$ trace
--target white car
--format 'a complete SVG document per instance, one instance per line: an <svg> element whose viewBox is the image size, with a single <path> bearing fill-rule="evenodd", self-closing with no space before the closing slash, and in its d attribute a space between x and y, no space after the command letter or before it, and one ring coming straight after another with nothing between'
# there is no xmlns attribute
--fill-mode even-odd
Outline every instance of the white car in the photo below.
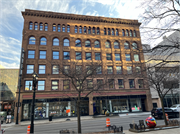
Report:
<svg viewBox="0 0 180 134"><path fill-rule="evenodd" d="M171 110L172 108L172 110L180 112L180 104L176 104L170 107Z"/></svg>

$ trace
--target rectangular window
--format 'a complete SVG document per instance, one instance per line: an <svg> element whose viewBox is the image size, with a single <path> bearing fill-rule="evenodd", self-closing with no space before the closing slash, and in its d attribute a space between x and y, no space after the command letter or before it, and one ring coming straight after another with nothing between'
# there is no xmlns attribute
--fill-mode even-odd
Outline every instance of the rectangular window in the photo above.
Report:
<svg viewBox="0 0 180 134"><path fill-rule="evenodd" d="M70 81L68 80L63 80L63 90L69 90L70 88Z"/></svg>
<svg viewBox="0 0 180 134"><path fill-rule="evenodd" d="M86 53L86 60L92 60L91 57L91 53Z"/></svg>
<svg viewBox="0 0 180 134"><path fill-rule="evenodd" d="M27 65L27 74L32 74L34 71L34 65Z"/></svg>
<svg viewBox="0 0 180 134"><path fill-rule="evenodd" d="M38 86L37 90L41 90L39 91L45 90L45 81L38 81Z"/></svg>
<svg viewBox="0 0 180 134"><path fill-rule="evenodd" d="M120 66L116 66L116 74L122 74L122 67Z"/></svg>
<svg viewBox="0 0 180 134"><path fill-rule="evenodd" d="M70 30L70 26L67 26L67 31L69 34Z"/></svg>
<svg viewBox="0 0 180 134"><path fill-rule="evenodd" d="M81 52L76 52L76 60L81 60L82 59Z"/></svg>
<svg viewBox="0 0 180 134"><path fill-rule="evenodd" d="M108 74L113 74L113 67L111 66L107 66L107 70Z"/></svg>
<svg viewBox="0 0 180 134"><path fill-rule="evenodd" d="M69 73L70 66L63 66L64 70L64 73L67 74Z"/></svg>
<svg viewBox="0 0 180 134"><path fill-rule="evenodd" d="M51 82L51 87L52 85L51 89L54 90L58 90L59 81L58 80L54 80L52 81Z"/></svg>
<svg viewBox="0 0 180 134"><path fill-rule="evenodd" d="M115 59L116 61L120 61L120 54L115 54Z"/></svg>
<svg viewBox="0 0 180 134"><path fill-rule="evenodd" d="M79 27L79 33L82 33L82 27Z"/></svg>
<svg viewBox="0 0 180 134"><path fill-rule="evenodd" d="M96 73L98 74L102 74L102 69L100 65L99 67L97 67Z"/></svg>
<svg viewBox="0 0 180 134"><path fill-rule="evenodd" d="M86 66L87 75L88 74L92 74L92 70L91 66Z"/></svg>
<svg viewBox="0 0 180 134"><path fill-rule="evenodd" d="M57 51L53 51L53 59L59 59L59 52Z"/></svg>
<svg viewBox="0 0 180 134"><path fill-rule="evenodd" d="M139 88L143 88L144 87L143 80L144 79L138 79L138 82Z"/></svg>
<svg viewBox="0 0 180 134"><path fill-rule="evenodd" d="M34 59L35 57L35 51L32 50L28 50L28 59Z"/></svg>
<svg viewBox="0 0 180 134"><path fill-rule="evenodd" d="M53 65L52 68L52 74L59 74L59 66L57 65Z"/></svg>
<svg viewBox="0 0 180 134"><path fill-rule="evenodd" d="M111 54L106 54L106 59L108 60L112 60Z"/></svg>
<svg viewBox="0 0 180 134"><path fill-rule="evenodd" d="M70 52L63 52L64 61L65 60L69 60L70 58Z"/></svg>
<svg viewBox="0 0 180 134"><path fill-rule="evenodd" d="M101 34L100 33L99 26L97 29L97 35Z"/></svg>
<svg viewBox="0 0 180 134"><path fill-rule="evenodd" d="M139 55L138 54L134 54L134 61L139 61Z"/></svg>
<svg viewBox="0 0 180 134"><path fill-rule="evenodd" d="M131 66L127 66L127 74L132 74L132 67Z"/></svg>
<svg viewBox="0 0 180 134"><path fill-rule="evenodd" d="M131 59L130 54L125 54L126 60L127 61L131 61Z"/></svg>
<svg viewBox="0 0 180 134"><path fill-rule="evenodd" d="M114 89L114 79L109 79L108 81L109 85L109 89Z"/></svg>
<svg viewBox="0 0 180 134"><path fill-rule="evenodd" d="M137 74L141 74L141 67L136 67L136 72Z"/></svg>
<svg viewBox="0 0 180 134"><path fill-rule="evenodd" d="M101 53L95 53L95 60L101 60Z"/></svg>
<svg viewBox="0 0 180 134"><path fill-rule="evenodd" d="M29 91L32 90L33 85L33 81L25 81L25 91Z"/></svg>
<svg viewBox="0 0 180 134"><path fill-rule="evenodd" d="M78 65L77 67L76 65L76 74L81 74L82 72L82 66Z"/></svg>
<svg viewBox="0 0 180 134"><path fill-rule="evenodd" d="M45 74L46 70L46 65L39 65L39 74Z"/></svg>
<svg viewBox="0 0 180 134"><path fill-rule="evenodd" d="M104 88L103 79L97 79L97 85L98 89L103 89Z"/></svg>
<svg viewBox="0 0 180 134"><path fill-rule="evenodd" d="M39 51L39 59L46 59L46 51Z"/></svg>
<svg viewBox="0 0 180 134"><path fill-rule="evenodd" d="M129 79L129 87L131 88L135 88L135 86L134 79Z"/></svg>
<svg viewBox="0 0 180 134"><path fill-rule="evenodd" d="M93 79L88 79L87 82L87 88L93 88Z"/></svg>
<svg viewBox="0 0 180 134"><path fill-rule="evenodd" d="M118 79L118 82L119 88L124 88L124 86L123 79Z"/></svg>

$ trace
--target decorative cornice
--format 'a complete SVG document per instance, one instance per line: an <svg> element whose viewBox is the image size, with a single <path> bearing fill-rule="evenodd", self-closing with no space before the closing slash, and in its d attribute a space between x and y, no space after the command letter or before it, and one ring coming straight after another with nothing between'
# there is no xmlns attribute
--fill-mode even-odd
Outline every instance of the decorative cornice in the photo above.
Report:
<svg viewBox="0 0 180 134"><path fill-rule="evenodd" d="M74 20L87 21L97 22L110 23L121 24L132 25L136 25L140 26L142 24L137 21L139 20L132 20L116 18L101 17L93 16L80 15L74 14L58 13L54 12L44 11L35 10L25 9L24 13L22 10L22 13L23 17L26 16L30 16L43 17L47 18L64 19Z"/></svg>

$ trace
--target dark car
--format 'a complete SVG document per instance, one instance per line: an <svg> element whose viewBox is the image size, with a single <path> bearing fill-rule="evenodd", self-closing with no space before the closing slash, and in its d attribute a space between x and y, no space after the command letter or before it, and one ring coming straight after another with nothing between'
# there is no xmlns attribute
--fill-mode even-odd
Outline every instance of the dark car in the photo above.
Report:
<svg viewBox="0 0 180 134"><path fill-rule="evenodd" d="M151 110L151 114L154 118L159 119L163 119L164 118L163 115L162 108L154 108ZM165 112L166 113L167 113L169 118L178 118L179 116L179 112L175 111L174 111L171 109L166 107L164 108Z"/></svg>

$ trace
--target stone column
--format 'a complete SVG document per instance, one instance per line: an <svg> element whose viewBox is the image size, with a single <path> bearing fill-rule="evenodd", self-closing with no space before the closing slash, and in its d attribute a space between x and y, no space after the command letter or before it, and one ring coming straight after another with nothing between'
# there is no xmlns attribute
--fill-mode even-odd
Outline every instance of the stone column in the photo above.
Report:
<svg viewBox="0 0 180 134"><path fill-rule="evenodd" d="M93 96L89 96L89 115L93 115L94 114L93 111Z"/></svg>

